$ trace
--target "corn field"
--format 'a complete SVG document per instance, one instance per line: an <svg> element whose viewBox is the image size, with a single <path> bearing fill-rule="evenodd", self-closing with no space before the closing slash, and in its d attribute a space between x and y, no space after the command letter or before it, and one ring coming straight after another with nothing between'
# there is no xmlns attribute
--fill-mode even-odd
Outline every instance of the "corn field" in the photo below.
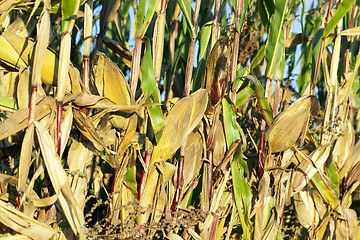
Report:
<svg viewBox="0 0 360 240"><path fill-rule="evenodd" d="M360 63L360 1L240 0L137 0L1 0L0 8L0 237L7 239L167 239L171 240L288 239L360 239L360 199L359 195L360 157L360 76L358 71Z"/></svg>

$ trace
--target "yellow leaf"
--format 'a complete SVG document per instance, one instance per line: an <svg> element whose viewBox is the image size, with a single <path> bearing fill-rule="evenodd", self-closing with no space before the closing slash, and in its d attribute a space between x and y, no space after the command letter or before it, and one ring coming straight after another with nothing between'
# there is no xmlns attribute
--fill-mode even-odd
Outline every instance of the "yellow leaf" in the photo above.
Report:
<svg viewBox="0 0 360 240"><path fill-rule="evenodd" d="M315 96L304 96L299 99L283 112L277 116L272 124L265 134L265 140L268 142L270 151L273 153L281 152L286 150L295 145L303 129L305 123L308 119L311 110L317 110L317 100Z"/></svg>
<svg viewBox="0 0 360 240"><path fill-rule="evenodd" d="M201 89L196 92L184 98L177 103L172 109L169 113L164 122L164 127L163 132L158 144L154 148L150 162L150 165L160 161L165 161L172 156L181 145L190 132L195 128L202 118L206 109L208 101L208 97L207 93L205 89Z"/></svg>

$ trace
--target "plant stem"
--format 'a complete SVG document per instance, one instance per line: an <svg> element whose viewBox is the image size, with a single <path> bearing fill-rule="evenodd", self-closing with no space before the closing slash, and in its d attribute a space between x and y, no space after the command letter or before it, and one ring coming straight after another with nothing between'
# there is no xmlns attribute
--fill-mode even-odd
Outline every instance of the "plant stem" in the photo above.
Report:
<svg viewBox="0 0 360 240"><path fill-rule="evenodd" d="M221 0L215 0L214 5L214 16L212 30L211 41L210 50L210 52L213 47L218 39L219 33L219 25L218 21L220 5Z"/></svg>
<svg viewBox="0 0 360 240"><path fill-rule="evenodd" d="M183 178L184 160L184 155L186 154L181 154L181 157L180 155L177 171L177 179L176 188L173 200L171 207L171 214L174 215L177 206L180 200L181 190L182 190Z"/></svg>
<svg viewBox="0 0 360 240"><path fill-rule="evenodd" d="M190 44L189 50L188 51L188 55L186 68L185 79L184 94L182 95L187 96L190 91L191 81L193 68L194 52L194 48L196 39L194 38L192 38Z"/></svg>
<svg viewBox="0 0 360 240"><path fill-rule="evenodd" d="M61 149L61 125L62 121L63 107L63 103L62 101L58 101L57 106L57 153L60 157Z"/></svg>
<svg viewBox="0 0 360 240"><path fill-rule="evenodd" d="M134 97L135 97L136 90L139 76L140 62L141 47L142 43L142 39L140 38L136 38L135 41L135 45L133 53L132 63L130 79L130 89Z"/></svg>
<svg viewBox="0 0 360 240"><path fill-rule="evenodd" d="M169 46L169 60L168 58L170 68L167 72L166 77L166 85L165 98L164 105L166 106L167 103L170 96L171 89L172 85L173 74L172 69L173 62L175 50L175 43L177 36L179 23L178 19L180 15L181 11L179 5L175 3L172 10L173 13L170 25L171 25L170 35Z"/></svg>
<svg viewBox="0 0 360 240"><path fill-rule="evenodd" d="M259 162L258 177L260 180L263 175L264 171L264 156L265 156L264 152L265 146L264 147L265 135L265 131L266 123L264 119L262 119L261 124L260 142L259 145Z"/></svg>
<svg viewBox="0 0 360 240"><path fill-rule="evenodd" d="M190 46L189 48L187 60L185 76L185 83L184 92L184 96L188 96L190 92L191 81L192 77L193 68L194 54L194 49L195 45L196 37L192 38L191 39ZM196 0L194 13L193 22L194 29L196 32L197 28L197 24L199 12L200 8L201 0Z"/></svg>
<svg viewBox="0 0 360 240"><path fill-rule="evenodd" d="M274 95L273 112L273 117L275 118L278 113L278 110L280 101L279 97L280 99L280 89L281 81L280 79L276 79L275 90Z"/></svg>
<svg viewBox="0 0 360 240"><path fill-rule="evenodd" d="M142 173L139 186L138 191L138 200L140 201L142 194L144 190L145 185L145 181L148 169L144 169L142 172ZM150 152L146 151L145 156L145 157L144 161L147 168L148 168L150 160L151 155Z"/></svg>
<svg viewBox="0 0 360 240"><path fill-rule="evenodd" d="M317 82L318 75L320 67L321 62L321 58L323 51L324 46L325 38L322 38L322 39L319 52L318 59L316 65L316 66L313 83L311 90L311 95L314 95L315 93L315 89ZM325 27L327 26L329 15L330 17L330 12L332 1L333 0L329 0L329 4L327 14L325 20Z"/></svg>
<svg viewBox="0 0 360 240"><path fill-rule="evenodd" d="M182 188L183 174L184 163L185 149L187 139L186 137L184 141L182 144L180 151L180 155L177 172L178 174L178 178L175 193L171 207L171 214L174 215L177 206L180 199L181 192ZM188 96L190 93L191 80L192 76L193 67L194 53L194 49L196 38L192 38L191 41L189 50L188 55L186 69L185 78L184 97ZM193 20L194 27L196 30L197 26L197 21L199 13L200 8L201 0L196 0L195 7L194 17Z"/></svg>
<svg viewBox="0 0 360 240"><path fill-rule="evenodd" d="M209 177L208 181L209 189L209 206L211 205L212 195L212 191L213 183L212 185L213 171L213 153L214 149L210 148L207 152L207 158L209 162L208 175Z"/></svg>
<svg viewBox="0 0 360 240"><path fill-rule="evenodd" d="M216 214L213 220L210 231L210 238L208 239L213 240L217 239L216 238L217 227L218 225L219 220L219 216Z"/></svg>
<svg viewBox="0 0 360 240"><path fill-rule="evenodd" d="M83 67L82 71L83 75L82 81L84 86L86 89L82 89L83 92L87 92L85 91L89 89L89 58L84 56L83 59ZM87 115L88 111L86 108L82 108L81 111L83 113L86 115Z"/></svg>
<svg viewBox="0 0 360 240"><path fill-rule="evenodd" d="M160 85L159 84L160 79L161 75L161 70L163 57L164 41L165 24L166 10L166 6L167 0L162 0L160 13L159 11L158 13L157 22L157 32L156 36L154 35L156 49L155 47L154 52L154 71L156 86Z"/></svg>
<svg viewBox="0 0 360 240"><path fill-rule="evenodd" d="M262 118L260 129L260 134L259 153L259 162L258 177L260 180L263 175L264 171L264 167L265 161L264 162L265 152L265 135L266 121L263 119ZM267 77L266 79L265 88L265 98L268 98L268 88L271 84L271 79Z"/></svg>
<svg viewBox="0 0 360 240"><path fill-rule="evenodd" d="M234 46L231 64L231 68L230 83L231 84L235 81L236 77L236 73L238 57L239 53L239 34L240 34L237 30L235 33L234 44ZM237 25L241 24L240 23L241 13L242 12L243 0L238 0L237 3L236 17ZM235 89L233 89L230 95L230 98L233 103L236 101L236 94Z"/></svg>
<svg viewBox="0 0 360 240"><path fill-rule="evenodd" d="M37 87L38 86L33 86L32 91L30 105L29 116L28 123L29 127L32 123L33 124L35 116L36 106Z"/></svg>
<svg viewBox="0 0 360 240"><path fill-rule="evenodd" d="M84 29L84 40L83 61L83 67L82 71L83 75L82 81L84 86L88 91L89 87L89 60L91 47L92 35L92 28L93 8L93 0L87 0L85 4ZM80 112L83 112L86 116L88 112L86 108L82 108ZM83 93L87 90L83 89Z"/></svg>

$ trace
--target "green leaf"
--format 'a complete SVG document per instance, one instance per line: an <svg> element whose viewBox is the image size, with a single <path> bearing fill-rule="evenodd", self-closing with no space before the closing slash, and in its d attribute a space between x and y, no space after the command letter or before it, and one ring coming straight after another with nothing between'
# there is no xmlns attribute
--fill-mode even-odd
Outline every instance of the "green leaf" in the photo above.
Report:
<svg viewBox="0 0 360 240"><path fill-rule="evenodd" d="M236 121L236 112L234 108L234 105L230 99L227 96L223 98L223 110L224 120L225 130L226 140L229 147L232 143L240 139L240 135L239 128ZM242 166L242 168L246 175L250 175L247 167L247 163L243 160L241 156L237 159L238 163Z"/></svg>
<svg viewBox="0 0 360 240"><path fill-rule="evenodd" d="M10 97L0 97L0 106L11 109L16 110L17 108L17 103L15 99Z"/></svg>
<svg viewBox="0 0 360 240"><path fill-rule="evenodd" d="M193 20L193 14L191 6L192 1L188 0L179 0L177 1L182 11L188 25L190 29L190 36L191 38L195 38L197 34L195 27L192 22Z"/></svg>
<svg viewBox="0 0 360 240"><path fill-rule="evenodd" d="M250 97L251 96L256 92L249 86L247 86L238 93L237 92L236 99L236 108L238 108L244 104L248 101L249 101Z"/></svg>
<svg viewBox="0 0 360 240"><path fill-rule="evenodd" d="M249 0L243 0L243 4L242 9L241 16L239 24L239 26L236 26L237 31L240 32L241 32L245 18L245 15L246 17L248 11L248 7L250 2Z"/></svg>
<svg viewBox="0 0 360 240"><path fill-rule="evenodd" d="M343 0L332 18L331 18L324 31L322 37L327 37L332 31L339 22L345 15L348 12L355 1L356 0Z"/></svg>
<svg viewBox="0 0 360 240"><path fill-rule="evenodd" d="M335 163L332 159L330 166L327 169L327 170L329 177L330 180L332 184L332 188L335 192L337 197L339 197L339 182L340 182L337 168Z"/></svg>
<svg viewBox="0 0 360 240"><path fill-rule="evenodd" d="M257 3L259 13L260 17L260 19L262 23L263 24L265 29L267 30L269 25L269 19L265 8L264 1L262 0L258 0Z"/></svg>
<svg viewBox="0 0 360 240"><path fill-rule="evenodd" d="M146 51L143 58L141 66L142 79L141 83L143 92L147 95L147 103L155 102L156 103L160 103L157 88L155 83L155 79L153 67L153 63L151 53L151 46L150 41L147 37L143 37L146 45ZM148 110L152 124L154 129L156 141L158 142L161 136L162 131L164 122L161 107L160 105L153 105L148 107Z"/></svg>
<svg viewBox="0 0 360 240"><path fill-rule="evenodd" d="M286 13L286 8L289 0L280 0L275 2L275 12L271 18L270 25L269 34L266 46L265 55L266 60L267 64L266 72L266 76L271 78L271 80L275 76L280 60L284 58L284 40L283 25Z"/></svg>
<svg viewBox="0 0 360 240"><path fill-rule="evenodd" d="M211 23L207 23L201 28L199 42L200 40L199 49L199 59L198 66L196 69L194 76L194 80L193 85L191 89L194 91L198 90L201 86L202 75L203 75L205 67L207 54L209 49L209 42L211 35L212 26Z"/></svg>
<svg viewBox="0 0 360 240"><path fill-rule="evenodd" d="M260 81L255 77L251 75L247 76L246 77L246 78L253 82L255 86L255 91L257 100L258 100L260 107L261 108L263 117L267 124L270 126L274 119L273 118L272 110L271 109L268 102L267 98L264 97L264 89Z"/></svg>
<svg viewBox="0 0 360 240"><path fill-rule="evenodd" d="M245 178L245 174L248 175L249 173L248 169L247 164L242 158L242 153L240 153L240 156L233 156L231 163L231 168L234 191L235 201L238 212L243 230L244 233L243 238L250 239L251 233L251 228L252 224L250 221L250 211L252 195L251 190ZM223 100L223 109L226 138L228 146L236 140L240 139L240 135L237 124L236 120L236 116L233 104L229 98L225 97Z"/></svg>
<svg viewBox="0 0 360 240"><path fill-rule="evenodd" d="M140 0L138 5L137 12L135 17L134 26L135 38L143 38L149 26L153 16L154 15L157 2L157 0L149 0L148 4L148 8L145 14L147 0Z"/></svg>
<svg viewBox="0 0 360 240"><path fill-rule="evenodd" d="M250 68L253 69L257 67L261 62L263 59L265 55L265 49L266 45L263 45L259 50L254 57L251 62Z"/></svg>
<svg viewBox="0 0 360 240"><path fill-rule="evenodd" d="M61 3L61 11L62 15L61 30L62 32L66 31L70 31L72 29L69 29L70 24L71 20L75 20L75 15L78 9L77 9L79 6L79 0L62 0Z"/></svg>
<svg viewBox="0 0 360 240"><path fill-rule="evenodd" d="M323 180L319 173L318 172L313 176L312 180L318 190L326 202L331 205L331 206L334 210L339 204L339 200L336 196L336 194L333 189L328 187Z"/></svg>
<svg viewBox="0 0 360 240"><path fill-rule="evenodd" d="M233 158L231 162L231 167L232 177L234 192L236 207L237 207L240 220L243 231L243 239L251 239L251 228L252 224L250 221L250 209L251 205L252 193L250 188L244 177L244 169L240 162L242 160L242 153L238 159Z"/></svg>
<svg viewBox="0 0 360 240"><path fill-rule="evenodd" d="M319 62L319 54L322 38L322 37L324 30L323 28L320 28L315 32L314 37L312 41L312 75L312 79L314 79L315 70L317 62L318 60Z"/></svg>

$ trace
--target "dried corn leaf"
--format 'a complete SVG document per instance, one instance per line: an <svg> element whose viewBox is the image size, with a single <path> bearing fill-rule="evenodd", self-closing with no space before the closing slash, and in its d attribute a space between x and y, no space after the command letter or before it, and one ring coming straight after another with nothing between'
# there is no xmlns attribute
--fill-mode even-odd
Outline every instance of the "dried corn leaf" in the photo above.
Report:
<svg viewBox="0 0 360 240"><path fill-rule="evenodd" d="M109 99L113 102L119 105L129 105L134 104L134 99L130 91L129 86L127 82L125 77L121 71L104 53L98 52L93 59L93 65L92 69L93 73L93 79L99 95L103 96ZM128 123L128 119L118 115L114 115L111 119L111 123L118 129L126 129Z"/></svg>
<svg viewBox="0 0 360 240"><path fill-rule="evenodd" d="M0 174L0 182L5 185L6 184L12 184L10 185L16 186L18 183L18 178L16 177L1 173Z"/></svg>
<svg viewBox="0 0 360 240"><path fill-rule="evenodd" d="M8 237L3 237L0 239L5 240L30 240L32 239L24 235L15 234L17 235L6 236Z"/></svg>
<svg viewBox="0 0 360 240"><path fill-rule="evenodd" d="M203 145L203 140L199 132L191 132L187 138L185 150L184 163L184 168L183 172L186 174L183 174L183 192L187 192L186 191L189 186L198 176L202 163L202 158L204 146Z"/></svg>
<svg viewBox="0 0 360 240"><path fill-rule="evenodd" d="M116 166L120 166L120 162L119 161L124 153L129 146L130 146L132 139L136 132L137 124L137 117L136 115L132 115L129 119L128 125L126 131L123 138L122 139L118 148L117 153L118 153L115 159Z"/></svg>
<svg viewBox="0 0 360 240"><path fill-rule="evenodd" d="M171 240L182 240L184 239L180 236L174 233L171 233L165 237L168 239Z"/></svg>
<svg viewBox="0 0 360 240"><path fill-rule="evenodd" d="M32 81L32 86L40 86L41 84L41 80L42 70L48 45L49 44L50 26L50 14L48 8L50 6L45 6L41 18L37 25L37 40L35 49L34 58L32 65L32 75L31 73ZM50 5L50 3L45 1L44 5Z"/></svg>
<svg viewBox="0 0 360 240"><path fill-rule="evenodd" d="M223 159L226 149L226 144L224 130L222 123L219 121L217 121L216 131L215 138L215 146L213 154L213 162L214 166L218 166L221 162Z"/></svg>
<svg viewBox="0 0 360 240"><path fill-rule="evenodd" d="M31 59L34 49L34 41L17 35L13 33L4 31L0 36L0 61L1 61L10 66L16 68L22 67L26 67L32 64ZM42 69L41 76L41 81L49 85L57 85L57 77L59 61L58 56L52 50L48 49L46 50L44 64ZM66 87L69 91L71 88L73 93L81 91L79 74L75 74L77 70L70 64L69 77L65 78L66 83ZM69 78L71 81L70 83Z"/></svg>
<svg viewBox="0 0 360 240"><path fill-rule="evenodd" d="M2 131L0 131L0 140L12 135L15 134L28 126L29 109L19 109L19 110L12 114L0 124L0 129L2 129ZM41 97L37 103L35 114L35 120L38 120L42 118L48 114L55 109L55 101L53 98L49 97Z"/></svg>
<svg viewBox="0 0 360 240"><path fill-rule="evenodd" d="M320 170L327 160L329 156L331 148L331 145L327 144L320 147L313 152L311 153L310 157L308 157L303 153L299 151L297 151L298 154L306 160L304 162L304 160L297 166L292 179L293 192L295 193L302 190L305 186L317 172L321 171Z"/></svg>
<svg viewBox="0 0 360 240"><path fill-rule="evenodd" d="M102 39L106 46L110 48L114 53L122 59L125 64L126 65L130 68L131 68L132 60L132 54L129 49L128 49L120 44L111 39L106 36L103 36L103 39Z"/></svg>
<svg viewBox="0 0 360 240"><path fill-rule="evenodd" d="M356 164L360 162L360 141L358 141L355 146L352 146L350 150L349 154L343 166L339 172L339 175L340 179L343 179L346 175ZM342 150L345 151L345 149Z"/></svg>
<svg viewBox="0 0 360 240"><path fill-rule="evenodd" d="M212 49L207 59L203 77L202 80L201 87L206 89L208 93L209 97L209 102L213 106L218 104L225 93L226 89L230 76L229 72L232 55L233 47L234 39L233 41L234 36L231 35L226 37L221 37L216 43Z"/></svg>
<svg viewBox="0 0 360 240"><path fill-rule="evenodd" d="M52 205L55 204L55 203L58 199L58 194L56 194L50 197L39 199L31 199L30 202L31 202L35 205L33 206L40 207L47 207Z"/></svg>
<svg viewBox="0 0 360 240"><path fill-rule="evenodd" d="M213 191L212 199L210 207L210 212L220 214L222 210L218 208L223 208L225 207L220 204L225 190L226 188L226 183L228 180L230 175L230 171L227 171L222 179L220 184L219 184L218 188ZM201 232L201 237L204 239L210 239L212 225L214 220L214 215L212 214L208 214L203 224L200 225L202 231ZM229 193L224 193L227 194Z"/></svg>
<svg viewBox="0 0 360 240"><path fill-rule="evenodd" d="M34 138L34 126L32 123L26 131L21 149L20 159L19 168L19 179L17 188L20 192L24 193L26 188L26 183L28 176L29 171L31 162L32 150Z"/></svg>
<svg viewBox="0 0 360 240"><path fill-rule="evenodd" d="M46 224L29 217L13 207L12 205L8 204L0 200L0 222L6 226L20 233L33 239L49 239L53 237L56 233L56 231Z"/></svg>
<svg viewBox="0 0 360 240"><path fill-rule="evenodd" d="M30 72L28 68L21 68L19 72L18 78L17 91L17 100L18 108L21 109L27 108L29 107L30 91L29 84L30 86Z"/></svg>
<svg viewBox="0 0 360 240"><path fill-rule="evenodd" d="M42 155L52 184L55 190L55 192L59 194L59 201L62 208L66 217L68 222L75 234L81 237L84 234L83 229L85 223L83 214L78 205L71 190L69 182L67 181L67 177L65 172L61 165L60 160L56 153L52 138L45 128L41 123L35 121L36 130Z"/></svg>
<svg viewBox="0 0 360 240"><path fill-rule="evenodd" d="M98 134L92 122L90 117L86 116L81 112L78 110L74 110L73 113L75 121L75 124L79 130L87 139L93 143L96 148L100 151L107 149L105 144Z"/></svg>
<svg viewBox="0 0 360 240"><path fill-rule="evenodd" d="M137 219L137 223L140 225L146 223L148 219L150 214L153 210L162 212L164 210L155 208L158 203L158 199L160 196L160 191L161 187L165 187L168 183L175 172L176 168L175 166L169 163L165 162L157 162L151 166L149 170L144 189L143 193L140 200L140 206L145 207L150 207L150 209L146 210L144 214L138 215Z"/></svg>
<svg viewBox="0 0 360 240"><path fill-rule="evenodd" d="M270 191L270 177L269 172L264 172L264 174L260 181L259 186L259 192L258 199L259 199L256 203L254 207L255 218L254 233L254 239L257 240L261 240L264 233L264 230L267 225L269 222L271 214L271 211L275 204L275 199L271 196Z"/></svg>
<svg viewBox="0 0 360 240"><path fill-rule="evenodd" d="M314 96L305 96L300 98L290 106L290 107L280 114L279 114L265 134L265 140L268 142L270 151L273 153L281 152L286 150L295 145L296 141L297 141L308 118L310 111L317 112L318 107L317 104L317 98Z"/></svg>
<svg viewBox="0 0 360 240"><path fill-rule="evenodd" d="M297 218L303 227L307 228L308 229L313 226L317 225L319 221L319 216L316 210L313 197L312 196L312 192L310 188L311 187L307 187L300 191L293 196L295 208L297 216Z"/></svg>
<svg viewBox="0 0 360 240"><path fill-rule="evenodd" d="M359 231L358 220L356 212L354 209L343 208L341 212L344 213L336 219L336 228L335 232L336 236L336 239L358 239L357 236Z"/></svg>
<svg viewBox="0 0 360 240"><path fill-rule="evenodd" d="M67 143L69 139L71 130L73 126L73 112L71 107L67 107L65 111L64 111L62 124L61 127L61 142L60 157L61 157L65 149Z"/></svg>
<svg viewBox="0 0 360 240"><path fill-rule="evenodd" d="M57 75L58 79L57 80L57 96L56 98L58 102L58 104L62 104L65 94L65 90L69 84L70 82L68 76L70 62L71 46L71 32L65 32L67 33L61 35L60 49L59 60L59 65Z"/></svg>
<svg viewBox="0 0 360 240"><path fill-rule="evenodd" d="M75 198L79 204L80 209L84 209L86 201L86 197L90 179L91 177L91 169L93 156L95 150L93 144L89 142L85 143L73 140L73 142L70 147L67 159L67 161L69 168L69 172L73 174L71 181L71 185L73 192Z"/></svg>
<svg viewBox="0 0 360 240"><path fill-rule="evenodd" d="M131 163L134 163L136 157L133 150L131 153L124 156L124 153L120 154L125 157L122 157L120 164L122 165L117 166L119 170L117 172L115 180L113 194L111 204L110 206L113 212L112 215L112 224L118 224L119 216L120 216L122 220L126 219L129 213L129 209L121 208L122 205L127 205L131 201L133 201L136 197L134 189L132 189L130 185L127 181L127 175L130 175L132 170ZM131 162L129 165L129 161Z"/></svg>
<svg viewBox="0 0 360 240"><path fill-rule="evenodd" d="M201 89L179 101L172 109L169 113L165 120L163 132L158 144L154 148L150 162L150 165L160 161L165 161L172 156L181 145L190 132L195 128L202 118L206 109L208 98L207 93L205 89Z"/></svg>
<svg viewBox="0 0 360 240"><path fill-rule="evenodd" d="M113 112L118 111L124 113L132 113L138 109L138 108L142 106L146 107L150 104L139 105L135 104L129 105L119 105L110 100L110 99L96 95L92 95L85 93L81 93L77 94L74 94L67 99L73 101L74 104L80 107L92 108L99 109L103 109L108 111L109 112Z"/></svg>

